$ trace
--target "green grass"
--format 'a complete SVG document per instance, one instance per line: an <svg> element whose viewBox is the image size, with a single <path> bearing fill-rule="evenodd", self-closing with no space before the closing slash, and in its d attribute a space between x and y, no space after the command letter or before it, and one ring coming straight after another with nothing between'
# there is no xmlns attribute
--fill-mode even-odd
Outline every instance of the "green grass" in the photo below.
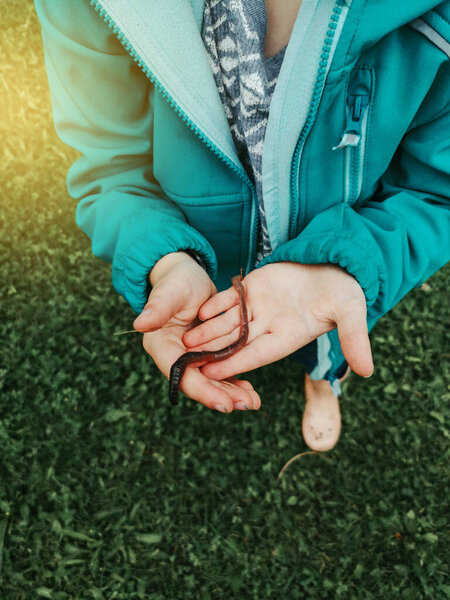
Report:
<svg viewBox="0 0 450 600"><path fill-rule="evenodd" d="M68 167L78 155L55 138L39 29L31 0L0 1L2 24L0 81L1 197L0 224L0 600L225 599L433 599L449 598L449 364L448 266L428 280L429 290L415 288L371 333L376 373L367 381L352 375L344 385L342 438L335 449L325 455L308 455L293 463L277 485L276 476L290 457L306 449L301 436L303 373L288 359L249 374L264 404L258 413L217 414L185 398L175 409L167 401L167 382L142 349L140 335L113 336L114 332L129 329L135 315L111 287L109 265L92 257L89 241L74 223L75 202L66 195L65 180Z"/></svg>

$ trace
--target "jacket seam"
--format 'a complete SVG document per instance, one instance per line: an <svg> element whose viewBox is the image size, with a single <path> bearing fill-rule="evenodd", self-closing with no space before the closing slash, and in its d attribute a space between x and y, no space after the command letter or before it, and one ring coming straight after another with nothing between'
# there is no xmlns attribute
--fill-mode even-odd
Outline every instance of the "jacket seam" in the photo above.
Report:
<svg viewBox="0 0 450 600"><path fill-rule="evenodd" d="M177 200L181 201L184 199L211 199L225 197L229 198L235 196L237 199L242 198L242 193L238 192L227 193L210 195L206 195L202 194L194 196L187 196L179 194L171 191L167 188L165 188L170 195L176 197ZM224 204L224 205L229 203L218 203L217 206ZM236 204L240 204L237 201Z"/></svg>
<svg viewBox="0 0 450 600"><path fill-rule="evenodd" d="M445 113L450 107L450 101L446 103L447 104L430 119L420 126L428 124L437 119Z"/></svg>
<svg viewBox="0 0 450 600"><path fill-rule="evenodd" d="M442 116L450 107L450 101L446 103L444 107L439 110L436 114L426 121L415 126L411 128L408 128L405 134L406 135L415 130L424 126L428 125L434 121Z"/></svg>
<svg viewBox="0 0 450 600"><path fill-rule="evenodd" d="M347 110L347 100L349 92L349 88L352 77L355 72L355 68L353 68L346 79L343 101L343 130L345 130L347 118L346 114ZM345 151L341 153L342 159L342 168L341 172L343 176L342 175L341 182L341 196L344 204L346 204L345 199L346 190L345 189L345 182L346 176L345 172L346 168L346 153Z"/></svg>
<svg viewBox="0 0 450 600"><path fill-rule="evenodd" d="M433 12L435 14L447 24L450 25L450 21L449 21L438 12L434 9L433 8L431 12Z"/></svg>
<svg viewBox="0 0 450 600"><path fill-rule="evenodd" d="M359 200L364 197L364 188L368 178L367 175L369 164L368 160L371 137L373 132L372 127L373 118L372 117L374 109L374 105L377 88L377 79L375 66L371 66L370 71L372 79L372 84L371 95L369 98L369 103L367 117L367 124L365 145L364 160L362 167L363 167L361 188L359 196L356 200L355 203Z"/></svg>
<svg viewBox="0 0 450 600"><path fill-rule="evenodd" d="M360 16L357 21L354 28L353 34L348 46L347 51L345 56L342 70L344 70L348 63L349 55L351 47L352 48L355 36L361 23L362 18L361 17L364 13L368 0L364 0L364 3L362 7L360 12ZM351 10L351 6L350 5L349 10Z"/></svg>

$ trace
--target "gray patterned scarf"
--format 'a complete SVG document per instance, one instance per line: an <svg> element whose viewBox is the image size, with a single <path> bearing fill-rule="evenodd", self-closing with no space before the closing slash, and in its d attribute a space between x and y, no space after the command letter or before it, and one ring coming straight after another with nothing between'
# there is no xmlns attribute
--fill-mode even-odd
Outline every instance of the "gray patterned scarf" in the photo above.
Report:
<svg viewBox="0 0 450 600"><path fill-rule="evenodd" d="M260 222L256 263L272 252L267 228L262 193L262 152L271 99L276 83L286 47L276 55L267 59L264 55L264 49L267 25L267 18L264 0L205 0L202 31L202 37L211 67L239 157L248 175L256 187L258 199Z"/></svg>

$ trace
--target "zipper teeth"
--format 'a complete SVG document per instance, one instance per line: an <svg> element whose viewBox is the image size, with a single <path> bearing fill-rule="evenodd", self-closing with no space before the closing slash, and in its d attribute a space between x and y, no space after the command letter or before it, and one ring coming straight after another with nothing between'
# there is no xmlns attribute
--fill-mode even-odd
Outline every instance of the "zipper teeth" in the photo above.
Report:
<svg viewBox="0 0 450 600"><path fill-rule="evenodd" d="M352 206L358 200L362 189L362 171L363 165L362 160L366 142L366 134L368 114L370 98L370 90L368 94L361 94L362 97L367 97L369 102L364 106L361 121L361 130L360 141L356 147L348 145L344 148L345 152L345 173L344 202ZM352 112L355 109L347 107L347 120L353 117ZM352 175L356 173L356 178Z"/></svg>
<svg viewBox="0 0 450 600"><path fill-rule="evenodd" d="M369 105L367 105L365 114L363 115L362 130L362 136L361 141L359 147L359 165L357 189L357 196L356 200L358 200L361 194L362 190L364 170L365 156L366 145L367 129L367 125L369 114ZM369 100L370 102L370 95Z"/></svg>
<svg viewBox="0 0 450 600"><path fill-rule="evenodd" d="M244 170L241 169L233 162L215 145L210 141L192 121L161 84L142 59L127 38L104 8L100 5L98 0L90 0L90 4L113 32L126 51L138 65L144 73L160 92L162 96L195 134L224 162L252 189L252 212L253 210L253 199L256 195L256 187L248 177ZM256 227L253 227L252 238L255 242L257 236ZM250 270L247 264L247 271Z"/></svg>
<svg viewBox="0 0 450 600"><path fill-rule="evenodd" d="M359 154L360 144L356 147L351 147L350 152L350 171L349 194L348 202L351 206L356 199L357 191L357 187L358 183L353 176L354 173L358 174L359 164Z"/></svg>
<svg viewBox="0 0 450 600"><path fill-rule="evenodd" d="M349 191L350 183L350 174L349 176L350 164L351 153L352 147L347 145L344 149L345 156L344 157L344 202L347 203L350 195L350 189Z"/></svg>
<svg viewBox="0 0 450 600"><path fill-rule="evenodd" d="M332 44L337 26L343 7L347 4L347 0L336 0L330 20L321 53L320 58L319 67L314 86L309 111L303 128L297 141L293 159L291 164L290 181L290 194L291 204L294 208L289 225L289 239L293 238L295 223L298 214L297 197L297 192L294 181L297 168L297 163L301 148L313 124L315 115L320 99L320 94L324 80Z"/></svg>
<svg viewBox="0 0 450 600"><path fill-rule="evenodd" d="M139 55L123 33L111 18L101 6L97 0L90 0L90 3L98 13L112 30L122 45L145 74L148 78L160 91L162 96L189 127L210 149L232 168L234 172L240 176L247 184L254 187L253 184L246 174L224 155L222 151L216 146L199 130L188 116L156 78Z"/></svg>

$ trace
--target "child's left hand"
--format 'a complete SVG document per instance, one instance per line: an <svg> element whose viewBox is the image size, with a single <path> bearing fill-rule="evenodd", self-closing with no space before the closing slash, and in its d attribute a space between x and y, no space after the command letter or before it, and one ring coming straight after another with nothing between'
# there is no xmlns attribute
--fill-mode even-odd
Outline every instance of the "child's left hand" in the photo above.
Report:
<svg viewBox="0 0 450 600"><path fill-rule="evenodd" d="M249 334L246 346L229 358L219 362L206 364L199 370L210 379L222 380L257 368L285 357L337 326L342 351L352 370L362 376L372 375L373 364L366 320L366 303L364 294L357 281L342 268L330 264L310 265L288 262L281 262L266 265L249 273L243 280L246 291L249 325ZM186 332L183 337L183 343L191 350L218 350L237 340L239 328L239 307L237 293L232 286L226 290L214 295L201 306L198 315L205 322Z"/></svg>

